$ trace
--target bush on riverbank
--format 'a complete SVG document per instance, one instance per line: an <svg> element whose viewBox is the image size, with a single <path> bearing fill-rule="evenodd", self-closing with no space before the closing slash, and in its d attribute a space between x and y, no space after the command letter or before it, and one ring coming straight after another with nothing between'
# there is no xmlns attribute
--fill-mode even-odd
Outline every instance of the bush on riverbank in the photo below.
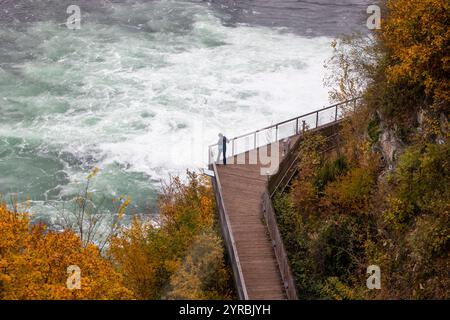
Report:
<svg viewBox="0 0 450 320"><path fill-rule="evenodd" d="M112 239L105 257L97 246L91 242L82 241L80 234L68 229L62 232L51 231L43 225L31 225L27 214L8 209L4 203L0 203L0 299L200 299L230 299L235 298L230 270L225 262L224 249L217 225L214 199L209 179L203 176L188 171L186 183L175 177L164 189L159 199L160 216L157 225L149 224L135 218L131 226L119 228L118 233L111 234ZM66 284L68 277L67 268L72 265L79 266L81 273L81 289L69 290Z"/></svg>
<svg viewBox="0 0 450 320"><path fill-rule="evenodd" d="M158 225L144 224L135 218L131 228L123 230L121 234L113 239L110 250L111 255L124 276L126 285L141 299L229 299L233 297L232 283L230 271L225 263L223 247L217 225L214 196L208 178L189 172L187 184L182 183L179 178L172 179L169 185L164 188L159 200L160 215Z"/></svg>
<svg viewBox="0 0 450 320"><path fill-rule="evenodd" d="M44 225L31 225L27 214L8 209L4 203L0 203L0 299L49 299L130 299L134 297L133 293L124 286L121 274L116 271L110 261L101 256L100 251L97 247L91 244L83 246L79 236L69 230L62 232L47 231ZM79 267L81 272L81 286L79 290L70 290L66 284L69 275L66 269L73 264Z"/></svg>

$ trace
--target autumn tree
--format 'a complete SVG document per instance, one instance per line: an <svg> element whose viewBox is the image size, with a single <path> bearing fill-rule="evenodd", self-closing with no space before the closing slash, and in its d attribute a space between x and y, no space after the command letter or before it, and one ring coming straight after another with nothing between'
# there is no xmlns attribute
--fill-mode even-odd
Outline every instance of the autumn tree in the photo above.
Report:
<svg viewBox="0 0 450 320"><path fill-rule="evenodd" d="M31 225L28 214L8 209L5 204L0 203L0 299L129 299L133 298L132 292L124 287L122 281L122 276L114 270L111 262L102 257L98 248L91 244L84 246L78 235L71 231L58 232L48 231L44 225ZM67 268L72 265L79 266L81 273L80 289L69 289L67 285L68 274Z"/></svg>
<svg viewBox="0 0 450 320"><path fill-rule="evenodd" d="M381 40L388 51L389 63L387 69L388 81L397 84L407 84L421 87L430 101L445 103L447 108L450 101L450 8L450 2L446 0L422 0L418 1L404 0L388 0L387 5L387 17L380 34Z"/></svg>
<svg viewBox="0 0 450 320"><path fill-rule="evenodd" d="M210 182L205 176L187 172L187 182L183 183L180 178L173 178L163 189L159 199L159 214L156 221L145 222L135 219L132 225L112 240L110 252L124 276L126 285L141 299L228 299L233 296L230 283L230 270L225 266L223 245L218 233L214 198Z"/></svg>
<svg viewBox="0 0 450 320"><path fill-rule="evenodd" d="M62 204L58 204L55 208L57 214L56 221L51 224L53 228L65 230L73 230L80 238L84 246L91 244L96 244L102 252L108 245L111 238L118 233L119 229L123 226L123 219L125 216L126 210L131 201L129 197L121 196L112 200L113 209L104 208L105 200L104 196L99 202L94 199L94 194L90 189L92 181L100 171L98 168L94 168L89 174L83 187L78 191L77 195L67 201L63 201Z"/></svg>

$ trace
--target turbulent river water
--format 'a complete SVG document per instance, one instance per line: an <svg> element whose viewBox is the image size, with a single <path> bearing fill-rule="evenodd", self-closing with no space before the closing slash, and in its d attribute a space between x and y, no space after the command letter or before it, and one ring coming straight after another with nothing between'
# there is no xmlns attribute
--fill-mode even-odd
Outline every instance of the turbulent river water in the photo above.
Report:
<svg viewBox="0 0 450 320"><path fill-rule="evenodd" d="M98 197L105 197L107 203L120 196L129 195L133 201L127 213L151 212L161 180L190 168L204 168L207 158L207 145L215 142L218 131L233 136L327 105L327 89L323 87L324 63L331 55L330 43L336 36L364 30L368 0L328 0L188 1L0 0L0 194L7 198L14 195L20 202L26 200L36 219L52 222L55 206L75 195L94 167L101 170L92 181L91 191ZM73 30L66 28L67 6L79 5L81 12L80 29Z"/></svg>

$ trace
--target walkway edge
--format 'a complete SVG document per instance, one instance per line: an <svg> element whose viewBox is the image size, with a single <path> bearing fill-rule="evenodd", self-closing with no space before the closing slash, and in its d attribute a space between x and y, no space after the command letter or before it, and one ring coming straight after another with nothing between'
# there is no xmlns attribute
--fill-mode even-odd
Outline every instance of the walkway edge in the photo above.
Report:
<svg viewBox="0 0 450 320"><path fill-rule="evenodd" d="M229 217L225 207L220 180L218 173L216 164L213 161L212 165L214 176L212 179L214 188L216 201L217 203L221 227L224 240L228 253L233 271L233 274L238 295L241 300L249 300L249 298L243 274L242 269L235 242Z"/></svg>
<svg viewBox="0 0 450 320"><path fill-rule="evenodd" d="M275 212L273 208L271 198L268 189L266 189L262 196L262 208L264 217L269 234L273 247L284 286L288 300L298 300L298 295L293 275L283 241L281 234L279 230L278 224Z"/></svg>

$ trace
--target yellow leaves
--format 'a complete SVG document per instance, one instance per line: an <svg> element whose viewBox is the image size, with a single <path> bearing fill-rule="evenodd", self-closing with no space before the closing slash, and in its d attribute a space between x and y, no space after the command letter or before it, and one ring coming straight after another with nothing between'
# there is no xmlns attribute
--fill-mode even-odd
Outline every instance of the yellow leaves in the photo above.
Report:
<svg viewBox="0 0 450 320"><path fill-rule="evenodd" d="M118 221L121 221L125 213L126 209L130 204L131 202L131 198L129 197L126 198L121 200L121 203L118 210Z"/></svg>
<svg viewBox="0 0 450 320"><path fill-rule="evenodd" d="M201 210L204 212L207 212L211 210L212 208L212 199L207 197L201 197L201 201L200 202L201 206Z"/></svg>
<svg viewBox="0 0 450 320"><path fill-rule="evenodd" d="M405 203L400 199L394 196L388 196L387 199L388 209L383 212L383 220L387 223L392 227L397 230L403 230L405 227L403 223L406 217L409 215L412 208Z"/></svg>
<svg viewBox="0 0 450 320"><path fill-rule="evenodd" d="M121 275L116 272L110 262L101 256L98 248L93 245L83 248L80 238L70 230L59 233L45 230L44 226L30 226L27 216L21 213L9 211L4 204L0 204L0 268L0 299L124 299L133 297L132 293L122 285ZM66 287L67 269L69 265L78 265L81 270L82 283L81 290L70 290Z"/></svg>
<svg viewBox="0 0 450 320"><path fill-rule="evenodd" d="M202 232L215 233L215 206L211 186L208 180L192 172L187 172L187 182L183 183L178 177L174 178L164 187L158 203L160 211L157 227L147 222L134 219L130 227L122 230L121 234L114 238L111 243L110 252L123 274L127 287L133 290L139 299L153 299L182 297L186 299L197 298L205 298L210 295L217 298L222 298L229 295L227 285L229 278L229 274L223 271L223 253L220 245L217 241L210 238L204 240L201 246L209 246L209 252L220 252L212 259L215 263L209 272L217 274L217 288L199 274L204 274L200 261L193 259L197 241Z"/></svg>
<svg viewBox="0 0 450 320"><path fill-rule="evenodd" d="M355 297L354 289L349 287L340 281L338 277L329 277L325 282L325 284L322 289L324 293L334 300L351 300L359 297Z"/></svg>
<svg viewBox="0 0 450 320"><path fill-rule="evenodd" d="M332 182L326 186L324 199L321 201L326 205L333 205L337 208L349 212L367 211L368 207L368 202L375 183L373 168L358 167L351 170L345 176L341 177L336 181Z"/></svg>
<svg viewBox="0 0 450 320"><path fill-rule="evenodd" d="M221 245L219 237L211 231L197 236L196 236L186 256L170 278L170 290L166 296L170 299L227 299L231 298L231 294L225 291L224 295L219 296L217 291L211 290L204 290L205 285L212 284L219 287L228 281L229 274L225 267L223 260L223 249Z"/></svg>
<svg viewBox="0 0 450 320"><path fill-rule="evenodd" d="M3 286L8 286L12 279L11 276L8 275L3 273L0 273L0 284L3 284ZM5 260L0 260L0 270L2 269L6 269L7 265L7 261Z"/></svg>
<svg viewBox="0 0 450 320"><path fill-rule="evenodd" d="M100 169L97 167L95 167L92 172L88 175L87 180L91 180L93 178L99 173Z"/></svg>
<svg viewBox="0 0 450 320"><path fill-rule="evenodd" d="M450 17L450 6L448 0L425 0L421 1L399 0L388 0L389 16L382 31L381 39L396 62L389 70L387 75L390 82L397 83L405 79L412 84L423 84L426 92L430 97L442 99L448 102L450 98L448 91L444 94L445 82L448 76L444 72L445 62L450 54L450 33L448 27L448 21Z"/></svg>
<svg viewBox="0 0 450 320"><path fill-rule="evenodd" d="M153 236L155 229L149 224L136 218L134 218L130 227L122 230L121 234L111 240L109 252L119 267L127 287L133 291L138 299L155 299L159 297L156 294L159 277L157 273L161 263L165 259L157 252L165 245L158 238Z"/></svg>
<svg viewBox="0 0 450 320"><path fill-rule="evenodd" d="M102 257L99 248L91 243L83 244L79 236L71 231L56 232L48 231L41 225L31 226L27 215L8 210L4 204L0 205L0 299L157 299L166 297L173 274L182 282L173 281L185 297L219 298L231 296L228 286L229 274L224 264L222 248L217 236L199 237L202 233L214 234L217 230L215 224L215 204L210 183L207 179L194 173L188 172L188 182L183 184L179 178L173 179L160 198L160 218L157 227L155 221L134 219L129 227L121 229L119 234L111 239L108 254L114 259L109 260ZM81 289L72 291L65 285L68 278L67 267L74 265L80 267ZM130 205L130 198L119 198L118 222L124 217L126 208ZM189 287L197 290L190 295L184 290ZM89 175L88 180L95 176L99 170L95 170ZM185 286L190 279L196 283L192 286ZM212 266L205 269L205 265Z"/></svg>

